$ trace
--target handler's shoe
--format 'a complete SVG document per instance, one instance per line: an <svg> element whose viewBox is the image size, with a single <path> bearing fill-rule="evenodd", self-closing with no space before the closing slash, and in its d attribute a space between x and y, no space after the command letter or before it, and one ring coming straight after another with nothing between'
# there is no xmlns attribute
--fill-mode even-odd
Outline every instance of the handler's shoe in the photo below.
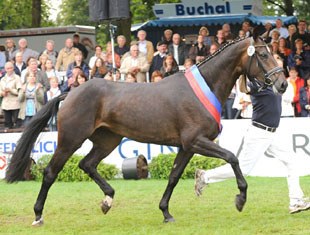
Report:
<svg viewBox="0 0 310 235"><path fill-rule="evenodd" d="M208 183L207 184L204 176L205 172L202 170L198 169L197 171L196 169L195 176L195 187L194 185L195 192L197 196L201 196L202 194L203 189Z"/></svg>
<svg viewBox="0 0 310 235"><path fill-rule="evenodd" d="M307 210L309 210L310 208L310 202L303 199L301 199L294 205L290 205L289 208L289 213L292 214Z"/></svg>

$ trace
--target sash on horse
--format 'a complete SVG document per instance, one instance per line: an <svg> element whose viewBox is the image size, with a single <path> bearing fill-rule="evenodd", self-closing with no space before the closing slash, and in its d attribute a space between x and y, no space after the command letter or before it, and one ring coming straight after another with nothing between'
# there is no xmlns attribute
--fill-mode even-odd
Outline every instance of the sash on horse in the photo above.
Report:
<svg viewBox="0 0 310 235"><path fill-rule="evenodd" d="M220 132L221 130L221 125L220 121L221 117L221 105L219 101L212 91L211 92L210 88L203 78L196 65L194 65L189 69L185 72L185 76L190 85L197 97L204 106L211 114L218 124L219 128Z"/></svg>

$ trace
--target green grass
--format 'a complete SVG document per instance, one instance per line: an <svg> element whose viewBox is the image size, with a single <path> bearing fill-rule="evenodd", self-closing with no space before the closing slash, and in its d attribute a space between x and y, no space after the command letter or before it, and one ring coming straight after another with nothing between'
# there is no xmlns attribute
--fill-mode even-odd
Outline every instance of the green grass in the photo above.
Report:
<svg viewBox="0 0 310 235"><path fill-rule="evenodd" d="M103 195L96 183L90 182L64 183L56 182L51 189L47 199L43 216L45 223L43 227L33 228L31 224L34 218L33 206L40 188L40 182L21 182L17 184L10 184L0 181L0 234L54 234L117 234L170 235L190 234L197 235L248 235L259 234L263 235L274 234L292 235L310 234L310 228L309 221L310 211L292 215L288 215L288 197L286 179L282 178L270 178L248 177L249 188L248 193L248 200L243 212L239 213L235 208L234 203L235 196L238 192L235 180L229 180L212 185L205 189L203 196L198 198L193 194L193 180L181 180L174 191L170 203L170 211L176 220L175 223L163 224L163 217L158 205L167 183L167 180L114 180L108 181L116 190L113 206L107 215L102 215L99 205ZM306 195L310 195L310 176L300 178Z"/></svg>

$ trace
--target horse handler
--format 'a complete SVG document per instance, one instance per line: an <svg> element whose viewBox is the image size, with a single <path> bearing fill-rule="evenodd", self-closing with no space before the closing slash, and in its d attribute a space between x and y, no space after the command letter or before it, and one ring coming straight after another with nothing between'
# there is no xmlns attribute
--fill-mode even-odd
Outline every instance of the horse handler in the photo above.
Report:
<svg viewBox="0 0 310 235"><path fill-rule="evenodd" d="M279 160L284 163L287 169L287 179L290 203L289 206L289 213L291 214L310 209L310 203L305 198L299 182L299 178L297 164L294 152L290 150L288 146L278 141L276 128L279 126L281 111L281 96L274 93L271 87L265 87L262 89L256 84L251 83L249 92L253 106L252 123L248 129L243 141L243 145L238 157L241 170L244 175L248 175L251 171L259 159L264 156L264 152L266 151ZM235 177L233 170L229 164L224 165L207 171L198 169L195 174L195 192L197 196L202 195L203 188L210 183L222 181L226 179ZM245 92L247 89L243 89Z"/></svg>

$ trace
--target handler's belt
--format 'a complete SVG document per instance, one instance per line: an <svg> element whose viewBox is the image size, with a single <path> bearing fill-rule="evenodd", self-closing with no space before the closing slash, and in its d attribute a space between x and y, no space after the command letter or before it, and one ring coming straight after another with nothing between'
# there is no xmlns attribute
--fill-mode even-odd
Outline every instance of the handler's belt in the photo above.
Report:
<svg viewBox="0 0 310 235"><path fill-rule="evenodd" d="M271 132L275 132L276 130L276 128L267 126L263 124L253 121L252 120L252 125L261 129Z"/></svg>

